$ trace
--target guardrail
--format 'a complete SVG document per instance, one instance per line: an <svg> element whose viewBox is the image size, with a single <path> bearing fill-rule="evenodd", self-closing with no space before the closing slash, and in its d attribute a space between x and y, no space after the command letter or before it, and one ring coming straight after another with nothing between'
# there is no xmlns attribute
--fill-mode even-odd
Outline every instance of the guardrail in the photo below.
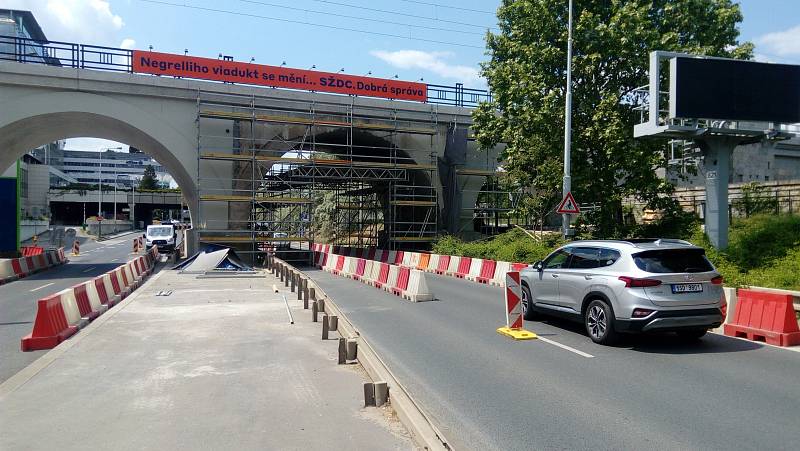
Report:
<svg viewBox="0 0 800 451"><path fill-rule="evenodd" d="M11 61L23 63L108 71L133 73L132 66L132 50L119 48L55 41L42 41L14 36L0 35L0 61ZM479 103L492 100L492 94L486 90L466 88L460 82L453 86L428 84L428 95L426 103L448 105L463 107L476 107Z"/></svg>

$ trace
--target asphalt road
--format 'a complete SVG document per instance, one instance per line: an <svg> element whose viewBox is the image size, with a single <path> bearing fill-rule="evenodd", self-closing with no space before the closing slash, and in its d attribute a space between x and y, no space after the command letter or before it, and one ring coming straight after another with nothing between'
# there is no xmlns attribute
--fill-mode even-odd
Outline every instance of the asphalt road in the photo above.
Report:
<svg viewBox="0 0 800 451"><path fill-rule="evenodd" d="M401 382L435 420L456 449L496 450L561 449L700 449L707 450L796 449L800 432L797 410L800 405L800 353L712 334L696 343L686 343L671 335L632 337L614 348L593 344L579 325L560 321L526 322L525 327L547 340L514 341L495 333L505 320L501 289L443 276L428 275L428 285L439 301L412 303L363 284L313 269L307 270L379 352Z"/></svg>
<svg viewBox="0 0 800 451"><path fill-rule="evenodd" d="M0 286L0 383L12 376L47 351L20 352L20 339L31 332L36 313L37 300L106 272L131 259L132 238L137 235L126 235L98 243L92 240L87 241L81 245L81 255L76 257L68 255L69 262L13 282Z"/></svg>

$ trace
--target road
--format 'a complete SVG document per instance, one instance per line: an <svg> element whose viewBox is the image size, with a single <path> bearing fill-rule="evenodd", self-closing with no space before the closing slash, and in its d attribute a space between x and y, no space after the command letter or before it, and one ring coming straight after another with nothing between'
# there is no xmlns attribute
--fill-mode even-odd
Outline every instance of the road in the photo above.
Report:
<svg viewBox="0 0 800 451"><path fill-rule="evenodd" d="M81 245L81 255L76 257L68 256L70 262L4 285L0 286L0 384L36 359L47 351L20 352L20 338L31 332L36 312L37 300L106 272L120 265L134 256L131 254L132 238L137 235L126 235L98 243L90 239Z"/></svg>
<svg viewBox="0 0 800 451"><path fill-rule="evenodd" d="M630 337L621 345L609 348L592 343L580 325L555 320L526 322L525 326L547 340L514 341L495 333L505 320L501 289L443 276L428 275L428 287L441 300L415 304L363 284L313 269L307 270L379 352L393 372L432 417L456 449L526 450L531 449L795 449L800 432L796 409L800 406L800 353L713 334L696 343L684 343L672 335Z"/></svg>

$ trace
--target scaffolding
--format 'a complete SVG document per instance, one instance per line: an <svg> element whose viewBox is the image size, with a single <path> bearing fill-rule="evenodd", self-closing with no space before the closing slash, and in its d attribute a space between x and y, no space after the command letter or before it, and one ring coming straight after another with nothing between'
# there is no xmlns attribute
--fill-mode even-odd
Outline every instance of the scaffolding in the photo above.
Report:
<svg viewBox="0 0 800 451"><path fill-rule="evenodd" d="M278 252L285 260L308 261L312 242L326 242L354 247L378 246L393 249L423 247L437 238L439 205L433 181L438 180L434 139L438 132L436 111L421 112L356 105L353 97L344 102L233 95L197 91L197 134L198 182L200 197L198 230L200 243L216 243L232 247L255 264L260 263L267 252Z"/></svg>

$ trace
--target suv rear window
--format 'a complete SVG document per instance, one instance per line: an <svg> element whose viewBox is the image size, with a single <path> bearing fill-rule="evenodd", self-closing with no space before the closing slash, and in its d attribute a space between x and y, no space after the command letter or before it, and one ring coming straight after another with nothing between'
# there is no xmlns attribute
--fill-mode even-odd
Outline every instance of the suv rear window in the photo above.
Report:
<svg viewBox="0 0 800 451"><path fill-rule="evenodd" d="M672 249L670 250L654 250L641 252L633 255L634 262L638 268L644 271L652 273L695 273L713 271L713 267L706 257L703 249Z"/></svg>

